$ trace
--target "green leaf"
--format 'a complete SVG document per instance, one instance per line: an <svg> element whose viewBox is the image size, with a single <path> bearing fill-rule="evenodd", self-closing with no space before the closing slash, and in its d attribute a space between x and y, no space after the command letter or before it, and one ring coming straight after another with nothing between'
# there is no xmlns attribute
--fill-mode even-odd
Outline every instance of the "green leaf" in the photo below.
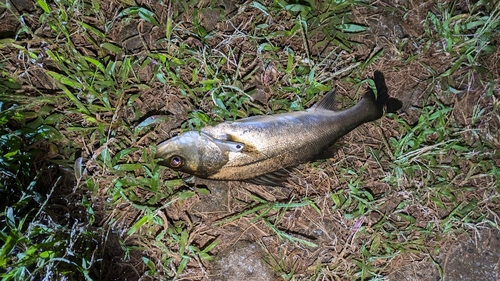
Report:
<svg viewBox="0 0 500 281"><path fill-rule="evenodd" d="M108 42L107 42L100 44L100 47L104 48L116 54L120 53L122 50L122 48L118 46Z"/></svg>
<svg viewBox="0 0 500 281"><path fill-rule="evenodd" d="M148 214L139 219L136 223L134 223L127 233L127 235L131 235L138 231L143 225L152 220L152 214Z"/></svg>
<svg viewBox="0 0 500 281"><path fill-rule="evenodd" d="M0 39L0 48L4 48L10 46L11 46L11 44L15 42L15 39L10 38L6 38L4 39Z"/></svg>
<svg viewBox="0 0 500 281"><path fill-rule="evenodd" d="M113 166L113 170L114 169L118 171L134 171L139 169L143 167L142 166L140 163L132 163L130 164L121 164Z"/></svg>
<svg viewBox="0 0 500 281"><path fill-rule="evenodd" d="M365 68L376 61L378 59L384 54L384 49L380 49L380 50L371 55L367 61L363 63L363 67ZM376 92L376 88L374 84L370 84L370 85L374 91L375 92Z"/></svg>
<svg viewBox="0 0 500 281"><path fill-rule="evenodd" d="M97 67L101 72L105 73L105 70L103 64L97 60L93 58L88 57L84 57L85 60L91 63Z"/></svg>
<svg viewBox="0 0 500 281"><path fill-rule="evenodd" d="M356 32L366 31L367 29L367 27L355 24L342 24L337 27L342 31L347 32L357 33Z"/></svg>
<svg viewBox="0 0 500 281"><path fill-rule="evenodd" d="M128 148L121 150L113 156L112 160L112 164L115 165L117 164L119 160L120 160L125 156L129 154L138 150L140 148L136 148L132 147L130 148Z"/></svg>
<svg viewBox="0 0 500 281"><path fill-rule="evenodd" d="M183 258L180 263L177 269L177 275L180 275L183 271L187 265L188 261L190 260L189 257L183 257Z"/></svg>
<svg viewBox="0 0 500 281"><path fill-rule="evenodd" d="M106 167L111 168L113 167L111 160L110 153L108 148L104 148L101 152L100 154L103 160Z"/></svg>
<svg viewBox="0 0 500 281"><path fill-rule="evenodd" d="M146 257L142 257L143 262L146 264L149 269L149 270L154 271L156 271L156 267L154 263L149 259Z"/></svg>
<svg viewBox="0 0 500 281"><path fill-rule="evenodd" d="M171 119L170 118L169 116L161 115L155 115L147 118L138 124L135 128L136 131L139 131L145 127L146 127L159 123L167 122Z"/></svg>
<svg viewBox="0 0 500 281"><path fill-rule="evenodd" d="M12 250L15 246L16 245L18 240L18 236L13 234L11 234L4 240L4 244L0 250L0 268L5 268L5 266L10 259L11 255L10 254Z"/></svg>
<svg viewBox="0 0 500 281"><path fill-rule="evenodd" d="M155 20L154 13L144 8L139 8L139 16L148 22L154 25L159 26L160 26L156 19Z"/></svg>
<svg viewBox="0 0 500 281"><path fill-rule="evenodd" d="M177 179L175 180L169 180L165 182L165 186L170 189L173 189L184 185L184 180L182 179Z"/></svg>
<svg viewBox="0 0 500 281"><path fill-rule="evenodd" d="M46 71L46 73L53 77L58 85L72 102L78 107L78 111L85 114L90 115L91 115L90 112L81 101L76 98L76 96L63 85L59 82L59 78L63 76L59 74L51 71Z"/></svg>
<svg viewBox="0 0 500 281"><path fill-rule="evenodd" d="M309 12L311 9L311 7L303 5L297 4L295 4L285 5L285 9L292 12Z"/></svg>
<svg viewBox="0 0 500 281"><path fill-rule="evenodd" d="M43 120L43 124L49 125L53 125L53 124L61 121L63 117L63 115L61 114L51 114Z"/></svg>
<svg viewBox="0 0 500 281"><path fill-rule="evenodd" d="M56 252L52 251L48 250L49 251L44 251L39 254L40 257L45 259L54 257L55 253Z"/></svg>
<svg viewBox="0 0 500 281"><path fill-rule="evenodd" d="M220 98L215 98L215 101L216 105L224 110L228 110L227 109L223 102Z"/></svg>
<svg viewBox="0 0 500 281"><path fill-rule="evenodd" d="M184 191L186 192L181 192L179 195L179 199L182 200L184 200L192 197L195 193L196 192L190 191Z"/></svg>
<svg viewBox="0 0 500 281"><path fill-rule="evenodd" d="M290 241L299 243L307 246L312 248L316 248L319 246L318 245L314 243L307 240L296 237L286 233L280 230L275 226L267 220L264 220L268 226L269 227L281 238L284 238Z"/></svg>
<svg viewBox="0 0 500 281"><path fill-rule="evenodd" d="M416 221L416 220L413 216L403 213L400 212L396 214L398 216L407 221L412 222L410 223L415 223Z"/></svg>
<svg viewBox="0 0 500 281"><path fill-rule="evenodd" d="M63 137L61 133L53 127L48 125L41 125L37 130L37 132L41 137L54 140L61 140Z"/></svg>
<svg viewBox="0 0 500 281"><path fill-rule="evenodd" d="M215 240L207 246L202 250L203 253L207 253L211 251L211 250L216 247L215 246L219 244L220 241L219 240Z"/></svg>
<svg viewBox="0 0 500 281"><path fill-rule="evenodd" d="M49 6L45 1L41 0L37 0L36 3L37 1L38 6L40 6L45 13L50 13L51 11L51 10Z"/></svg>
<svg viewBox="0 0 500 281"><path fill-rule="evenodd" d="M51 71L46 71L46 73L53 77L56 81L62 83L66 85L74 88L79 89L81 88L81 83L68 77L58 73Z"/></svg>
<svg viewBox="0 0 500 281"><path fill-rule="evenodd" d="M76 21L79 23L86 29L89 30L100 38L103 39L107 38L106 37L105 33L101 31L95 27L92 26L86 23L81 21Z"/></svg>
<svg viewBox="0 0 500 281"><path fill-rule="evenodd" d="M256 1L253 1L250 5L250 7L253 7L258 9L263 13L264 13L265 16L268 16L269 14L267 9L266 6L263 5Z"/></svg>
<svg viewBox="0 0 500 281"><path fill-rule="evenodd" d="M155 18L154 17L154 13L142 7L130 7L125 9L117 16L133 15L137 15L146 21L154 25L159 26L159 24Z"/></svg>
<svg viewBox="0 0 500 281"><path fill-rule="evenodd" d="M200 258L204 260L209 261L213 260L214 258L207 253L201 252L198 254Z"/></svg>
<svg viewBox="0 0 500 281"><path fill-rule="evenodd" d="M196 192L207 195L210 194L210 190L206 188L195 188L197 187L194 188Z"/></svg>

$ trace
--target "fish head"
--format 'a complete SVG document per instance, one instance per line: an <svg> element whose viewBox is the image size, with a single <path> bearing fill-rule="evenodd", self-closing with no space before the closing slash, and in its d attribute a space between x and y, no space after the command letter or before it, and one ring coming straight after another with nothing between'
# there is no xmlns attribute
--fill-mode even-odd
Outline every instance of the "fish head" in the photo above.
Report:
<svg viewBox="0 0 500 281"><path fill-rule="evenodd" d="M174 170L185 172L199 177L206 178L215 173L229 161L229 157L227 151L215 140L211 136L201 132L193 131L188 131L161 143L157 147L156 158L162 158L158 163Z"/></svg>

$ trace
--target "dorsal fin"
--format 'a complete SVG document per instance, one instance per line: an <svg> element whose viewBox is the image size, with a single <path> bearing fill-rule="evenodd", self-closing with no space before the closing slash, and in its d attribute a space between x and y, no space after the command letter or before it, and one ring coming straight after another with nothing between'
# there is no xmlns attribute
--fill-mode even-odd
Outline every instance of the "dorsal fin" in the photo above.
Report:
<svg viewBox="0 0 500 281"><path fill-rule="evenodd" d="M335 94L336 90L334 89L332 89L319 101L312 107L310 108L315 109L321 109L332 110L336 110L336 96Z"/></svg>

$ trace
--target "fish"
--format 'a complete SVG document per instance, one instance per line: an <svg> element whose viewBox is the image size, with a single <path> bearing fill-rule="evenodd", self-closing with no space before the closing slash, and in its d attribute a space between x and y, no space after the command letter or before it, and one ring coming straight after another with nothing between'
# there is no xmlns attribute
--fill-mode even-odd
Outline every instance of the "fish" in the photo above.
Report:
<svg viewBox="0 0 500 281"><path fill-rule="evenodd" d="M389 113L394 113L402 107L402 102L395 98L389 96L384 76L381 71L375 71L373 77L377 94L369 87L359 101L352 107L342 110L336 110L335 88L331 90L319 101L308 110L269 115L252 116L233 121L226 121L213 126L207 126L197 130L182 133L158 144L155 157L160 165L198 177L207 179L229 181L244 181L266 185L281 185L288 179L289 169L300 164L320 159L324 152L332 148L339 139L362 124L377 120L384 115L384 110Z"/></svg>

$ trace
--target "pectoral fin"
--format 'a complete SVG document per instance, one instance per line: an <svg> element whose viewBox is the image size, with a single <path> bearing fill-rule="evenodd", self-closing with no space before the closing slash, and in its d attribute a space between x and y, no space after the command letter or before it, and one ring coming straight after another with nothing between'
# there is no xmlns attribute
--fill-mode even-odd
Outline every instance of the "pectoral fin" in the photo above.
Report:
<svg viewBox="0 0 500 281"><path fill-rule="evenodd" d="M240 152L244 149L244 145L243 143L230 141L224 140L214 139L214 141L219 147L222 151L233 152Z"/></svg>
<svg viewBox="0 0 500 281"><path fill-rule="evenodd" d="M227 152L240 152L244 149L245 145L242 143L228 140L228 137L224 138L226 139L221 139L215 138L212 136L206 133L202 132L202 134L211 139L222 151Z"/></svg>

